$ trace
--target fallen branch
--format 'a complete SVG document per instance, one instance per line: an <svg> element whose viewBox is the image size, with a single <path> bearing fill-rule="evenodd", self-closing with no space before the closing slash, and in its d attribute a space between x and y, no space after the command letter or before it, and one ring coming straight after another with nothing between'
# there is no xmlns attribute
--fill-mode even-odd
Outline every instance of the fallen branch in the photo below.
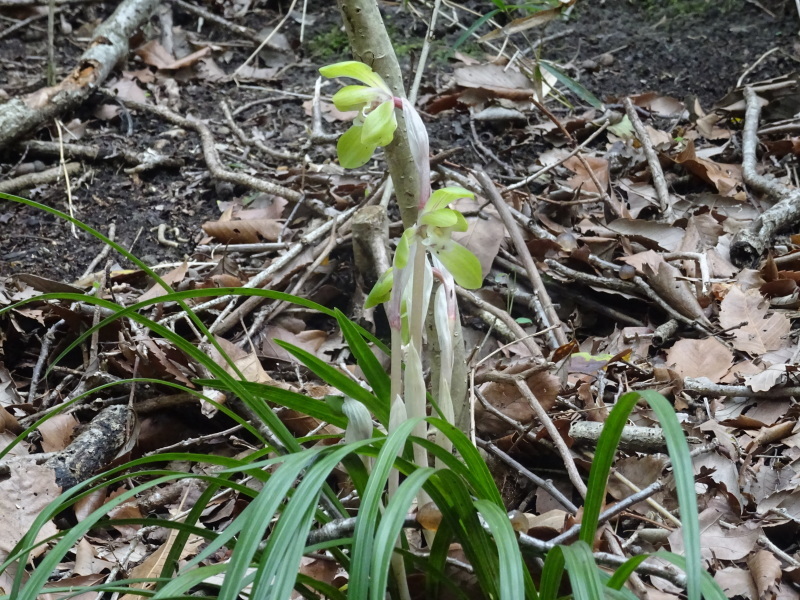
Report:
<svg viewBox="0 0 800 600"><path fill-rule="evenodd" d="M98 86L104 82L113 69L127 54L129 49L128 40L137 29L146 21L156 8L159 0L124 0L104 23L97 28L88 49L82 55L78 64L64 80L52 87L45 87L22 98L14 98L0 107L0 148L61 115L80 106Z"/></svg>
<svg viewBox="0 0 800 600"><path fill-rule="evenodd" d="M15 178L0 182L0 192L7 193L13 193L46 184L51 184L60 180L63 177L65 170L68 175L73 175L79 172L81 168L80 164L76 162L71 162L61 166L51 168L44 171L19 176ZM0 122L3 120L0 114Z"/></svg>
<svg viewBox="0 0 800 600"><path fill-rule="evenodd" d="M743 180L753 189L774 199L778 202L763 213L746 228L735 235L730 248L731 261L738 267L756 266L761 257L772 242L778 231L800 220L800 190L790 188L780 183L774 178L758 174L756 167L757 134L761 107L758 96L752 88L746 87L744 91L746 106L745 123L743 133Z"/></svg>

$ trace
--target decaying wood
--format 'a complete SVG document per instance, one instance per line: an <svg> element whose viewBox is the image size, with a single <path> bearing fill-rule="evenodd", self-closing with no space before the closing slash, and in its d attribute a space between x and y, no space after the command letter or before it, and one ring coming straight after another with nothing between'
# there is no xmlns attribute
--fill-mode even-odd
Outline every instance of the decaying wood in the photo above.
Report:
<svg viewBox="0 0 800 600"><path fill-rule="evenodd" d="M648 453L663 452L667 450L666 442L661 429L657 428L634 426L624 426L618 449L628 452L644 452ZM603 429L604 423L589 421L578 421L572 423L569 430L569 435L578 442L596 444Z"/></svg>
<svg viewBox="0 0 800 600"><path fill-rule="evenodd" d="M55 470L56 481L63 489L67 489L85 480L109 464L128 440L130 428L130 421L134 416L127 406L118 405L109 407L100 412L89 424L87 429L82 433L65 449L44 463Z"/></svg>
<svg viewBox="0 0 800 600"><path fill-rule="evenodd" d="M78 64L66 78L55 86L43 88L22 98L15 98L0 106L0 149L14 140L36 129L51 120L81 105L98 86L103 83L119 61L127 55L129 49L128 41L131 36L150 16L158 4L158 0L124 0L107 20L96 29L89 47L80 58Z"/></svg>
<svg viewBox="0 0 800 600"><path fill-rule="evenodd" d="M756 169L756 151L758 143L757 134L761 108L760 101L755 91L749 87L743 90L747 105L743 135L743 180L751 187L777 201L775 205L763 213L746 228L735 235L731 244L730 255L732 263L739 267L752 267L756 265L772 242L778 231L800 220L800 190L789 188L781 184L773 177L760 175Z"/></svg>

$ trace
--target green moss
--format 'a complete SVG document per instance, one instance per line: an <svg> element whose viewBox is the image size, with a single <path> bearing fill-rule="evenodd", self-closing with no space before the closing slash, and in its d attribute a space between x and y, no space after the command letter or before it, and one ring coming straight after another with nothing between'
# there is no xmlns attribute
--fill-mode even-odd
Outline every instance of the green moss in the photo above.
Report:
<svg viewBox="0 0 800 600"><path fill-rule="evenodd" d="M347 52L348 48L348 39L346 34L339 25L334 25L331 29L309 40L308 45L308 49L313 57L325 60L341 56Z"/></svg>

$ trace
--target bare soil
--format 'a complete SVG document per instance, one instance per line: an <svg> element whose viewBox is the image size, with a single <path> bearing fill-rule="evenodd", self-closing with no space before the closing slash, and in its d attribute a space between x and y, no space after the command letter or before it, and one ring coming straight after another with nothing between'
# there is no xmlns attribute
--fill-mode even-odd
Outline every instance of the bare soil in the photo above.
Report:
<svg viewBox="0 0 800 600"><path fill-rule="evenodd" d="M569 21L550 23L540 34L546 38L569 29L569 33L542 45L541 56L566 63L568 73L599 97L611 103L621 95L653 90L682 99L695 95L707 110L733 86L744 70L768 50L779 47L753 70L748 80L758 80L793 71L798 62L794 39L798 26L793 2L703 2L670 3L665 7L623 0L578 3ZM158 244L154 230L161 223L177 229L185 239L201 239L200 224L219 215L217 201L245 195L248 191L214 183L207 178L195 135L172 131L168 125L145 116L134 115L131 136L122 121L99 121L91 115L103 101L98 96L70 117L81 120L81 143L145 150L156 144L165 152L185 160L185 168L127 176L118 162L97 163L72 191L72 209L77 217L104 232L115 221L118 241L149 263L181 260L193 250L192 241L173 248ZM267 131L275 147L298 152L305 148L305 130L310 121L302 107L304 96L312 92L317 67L348 56L336 9L329 4L312 7L304 43L300 43L297 22L285 30L295 57L276 80L256 89L199 79L181 87L178 108L211 122L224 140L226 132L218 102L224 98L234 107L272 95L275 101L243 113L244 127L257 126ZM81 232L76 239L66 223L37 210L6 203L0 206L0 274L32 272L58 280L75 280L100 250L100 244ZM0 89L11 97L42 87L46 52L44 20L0 42ZM82 51L80 27L103 20L114 6L110 3L65 5L61 19L72 27L73 35L59 34L56 58L63 76ZM387 20L406 66L416 58L426 26L422 18L398 6L386 6ZM425 77L422 93L432 93L446 82L455 62L446 53L461 31L442 19L432 54L438 61ZM24 169L39 169L57 164L52 157L30 157L15 149L0 154L0 180L13 177ZM434 151L460 144L468 121L463 114L454 121L431 122ZM230 46L229 65L239 64L250 50L232 42L230 33L208 24L201 30L206 38ZM24 196L68 212L69 208L62 185L26 190ZM287 4L271 2L247 15L246 22L258 29L260 23L273 22ZM479 132L483 141L501 153L509 142L504 133L488 126ZM512 167L532 162L542 145L526 145L509 158ZM330 147L316 146L306 149L312 161L319 164L333 155ZM198 26L196 17L176 11L176 24L193 31ZM478 13L490 10L489 2L472 2L467 5ZM466 163L482 160L467 147L460 158ZM37 133L40 139L57 139L53 128ZM276 177L276 165L262 165L267 176ZM142 63L130 60L127 69L142 68ZM288 91L301 96L285 96L279 91ZM463 50L475 52L475 46L466 45ZM426 16L428 10L414 4Z"/></svg>

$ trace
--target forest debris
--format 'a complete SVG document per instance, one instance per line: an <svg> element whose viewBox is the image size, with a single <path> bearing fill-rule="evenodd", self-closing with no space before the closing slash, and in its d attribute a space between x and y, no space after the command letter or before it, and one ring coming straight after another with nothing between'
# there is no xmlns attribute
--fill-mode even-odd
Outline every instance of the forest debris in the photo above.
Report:
<svg viewBox="0 0 800 600"><path fill-rule="evenodd" d="M776 200L776 204L763 213L746 228L737 233L732 242L730 252L732 262L738 267L755 266L779 230L800 220L800 190L786 187L772 177L759 175L756 168L757 131L761 108L760 100L753 89L748 87L744 91L747 107L743 137L743 174L745 182L754 189Z"/></svg>
<svg viewBox="0 0 800 600"><path fill-rule="evenodd" d="M82 55L78 64L68 77L55 86L38 90L23 98L15 98L2 105L0 112L0 148L58 116L81 105L95 89L102 84L120 60L128 55L128 39L153 12L158 4L158 0L124 0L107 20L96 29L89 47Z"/></svg>
<svg viewBox="0 0 800 600"><path fill-rule="evenodd" d="M757 356L767 352L777 350L782 347L791 328L791 323L784 315L776 312L767 317L769 303L757 289L751 289L744 291L740 286L732 286L720 304L720 324L724 329L733 328L731 333L734 337L733 345L736 349ZM739 326L743 322L747 324Z"/></svg>
<svg viewBox="0 0 800 600"><path fill-rule="evenodd" d="M132 411L126 406L119 405L109 407L100 412L87 427L68 447L46 462L45 465L54 471L57 484L63 489L67 489L83 481L101 469L107 466L129 439L132 429L131 421L135 418Z"/></svg>

